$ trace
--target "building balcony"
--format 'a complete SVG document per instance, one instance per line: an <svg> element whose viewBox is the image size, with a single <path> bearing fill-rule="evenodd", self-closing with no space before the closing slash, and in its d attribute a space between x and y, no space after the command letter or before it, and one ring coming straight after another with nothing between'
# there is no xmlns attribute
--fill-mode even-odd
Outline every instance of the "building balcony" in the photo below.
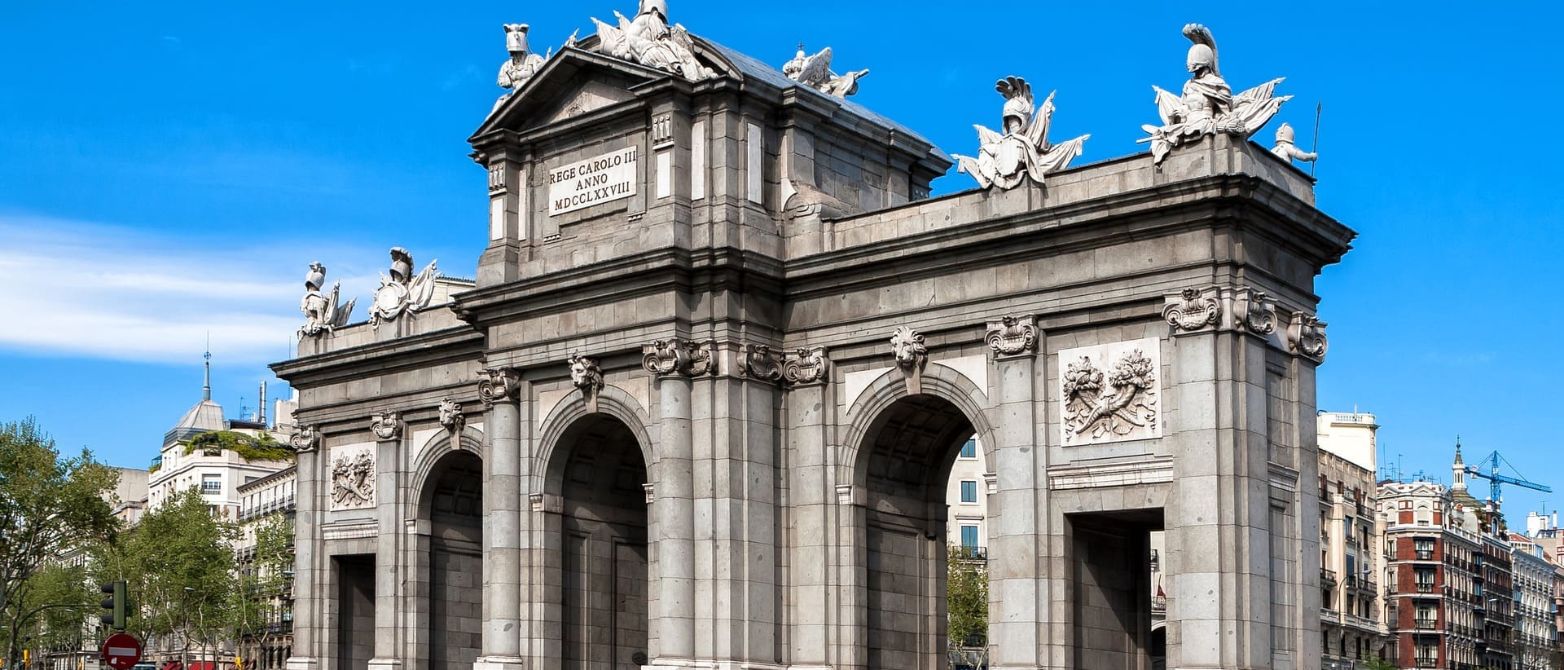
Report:
<svg viewBox="0 0 1564 670"><path fill-rule="evenodd" d="M1426 631L1437 630L1437 620L1431 619L1415 618L1413 624L1413 629L1420 631Z"/></svg>
<svg viewBox="0 0 1564 670"><path fill-rule="evenodd" d="M953 548L953 555L957 560L970 561L987 561L987 548L979 546L958 545Z"/></svg>
<svg viewBox="0 0 1564 670"><path fill-rule="evenodd" d="M1337 573L1333 570L1321 567L1321 582L1333 586L1338 584Z"/></svg>

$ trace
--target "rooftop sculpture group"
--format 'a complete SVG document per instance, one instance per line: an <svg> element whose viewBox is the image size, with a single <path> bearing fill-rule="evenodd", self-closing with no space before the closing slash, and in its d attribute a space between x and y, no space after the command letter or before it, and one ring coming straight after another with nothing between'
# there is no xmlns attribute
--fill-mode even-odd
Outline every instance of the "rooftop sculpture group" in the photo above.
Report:
<svg viewBox="0 0 1564 670"><path fill-rule="evenodd" d="M955 155L959 171L972 175L982 188L998 187L1004 189L1014 188L1028 178L1041 185L1046 174L1063 168L1082 152L1084 143L1090 135L1083 135L1058 145L1051 145L1046 138L1054 109L1052 92L1040 108L1035 110L1031 86L1023 78L1010 76L998 81L995 88L1006 100L1002 112L1003 135L980 125L974 125L980 139L980 148L978 157Z"/></svg>
<svg viewBox="0 0 1564 670"><path fill-rule="evenodd" d="M301 300L300 310L306 317L306 323L298 329L300 336L314 336L323 332L330 334L337 328L343 327L348 321L356 303L356 298L343 305L339 305L340 293L340 282L334 283L329 295L321 293L326 271L325 266L318 262L312 262L305 280L306 293Z"/></svg>
<svg viewBox="0 0 1564 670"><path fill-rule="evenodd" d="M1146 125L1142 126L1151 136L1139 141L1151 143L1154 162L1160 164L1171 149L1215 134L1231 134L1247 139L1267 123L1291 96L1274 97L1274 89L1283 79L1277 78L1233 96L1230 87L1220 75L1215 39L1210 30L1202 24L1186 24L1182 32L1193 44L1187 52L1186 66L1192 77L1185 84L1179 97L1154 85L1156 105L1162 120L1162 126Z"/></svg>
<svg viewBox="0 0 1564 670"><path fill-rule="evenodd" d="M1161 125L1143 124L1155 163L1159 166L1173 148L1199 142L1204 137L1225 134L1247 139L1264 126L1292 96L1275 96L1280 77L1234 95L1220 73L1214 36L1204 24L1186 24L1181 32L1193 43L1187 52L1186 67L1191 76L1178 95L1153 85ZM975 124L980 141L977 156L956 155L958 170L971 175L981 188L1011 189L1029 181L1042 185L1047 174L1063 169L1082 153L1087 134L1056 145L1046 138L1054 109L1052 93L1036 108L1030 84L1020 77L1008 76L995 85L1005 100L1002 113L1002 133ZM660 69L696 82L717 76L715 70L700 61L690 34L682 25L668 23L667 0L640 0L638 14L631 20L616 11L617 26L593 18L598 40L591 48L612 57ZM794 57L780 68L788 79L842 99L855 93L868 68L837 74L830 68L833 51L828 47L810 55L800 45ZM527 24L505 25L510 59L500 68L499 85L508 90L501 103L539 71L548 58L527 51ZM1273 153L1284 160L1314 161L1317 155L1296 148L1292 128L1284 124L1278 131ZM573 33L565 46L576 45Z"/></svg>

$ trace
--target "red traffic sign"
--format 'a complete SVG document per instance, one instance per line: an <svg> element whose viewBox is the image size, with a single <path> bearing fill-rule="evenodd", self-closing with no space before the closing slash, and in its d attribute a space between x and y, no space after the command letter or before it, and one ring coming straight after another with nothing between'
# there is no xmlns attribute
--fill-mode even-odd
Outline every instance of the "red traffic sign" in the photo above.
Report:
<svg viewBox="0 0 1564 670"><path fill-rule="evenodd" d="M114 670L129 670L140 661L143 650L141 642L135 637L129 634L121 632L111 635L104 641L102 649L102 656Z"/></svg>

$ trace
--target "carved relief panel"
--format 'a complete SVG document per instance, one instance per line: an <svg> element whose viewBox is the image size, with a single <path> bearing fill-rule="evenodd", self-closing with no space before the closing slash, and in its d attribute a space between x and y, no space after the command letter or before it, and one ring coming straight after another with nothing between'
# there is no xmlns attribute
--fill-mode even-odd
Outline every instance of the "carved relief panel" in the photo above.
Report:
<svg viewBox="0 0 1564 670"><path fill-rule="evenodd" d="M367 508L375 506L375 485L376 469L375 448L373 444L359 444L330 449L330 509L334 511Z"/></svg>
<svg viewBox="0 0 1564 670"><path fill-rule="evenodd" d="M1156 338L1134 340L1061 350L1058 355L1058 397L1062 405L1061 443L1067 446L1115 442L1162 437L1160 341Z"/></svg>

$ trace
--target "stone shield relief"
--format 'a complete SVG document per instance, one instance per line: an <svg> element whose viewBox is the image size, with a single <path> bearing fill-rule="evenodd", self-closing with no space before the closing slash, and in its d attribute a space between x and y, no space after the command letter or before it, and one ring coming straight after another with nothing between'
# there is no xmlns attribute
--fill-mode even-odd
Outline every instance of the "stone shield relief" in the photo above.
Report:
<svg viewBox="0 0 1564 670"><path fill-rule="evenodd" d="M376 469L374 445L365 444L335 448L330 451L330 483L331 510L343 510L373 507L375 503L375 485Z"/></svg>
<svg viewBox="0 0 1564 670"><path fill-rule="evenodd" d="M1059 384L1058 394L1061 404L1061 442L1067 446L1116 442L1162 437L1160 378L1161 374L1160 342L1156 337L1134 340L1061 350L1058 355Z"/></svg>

